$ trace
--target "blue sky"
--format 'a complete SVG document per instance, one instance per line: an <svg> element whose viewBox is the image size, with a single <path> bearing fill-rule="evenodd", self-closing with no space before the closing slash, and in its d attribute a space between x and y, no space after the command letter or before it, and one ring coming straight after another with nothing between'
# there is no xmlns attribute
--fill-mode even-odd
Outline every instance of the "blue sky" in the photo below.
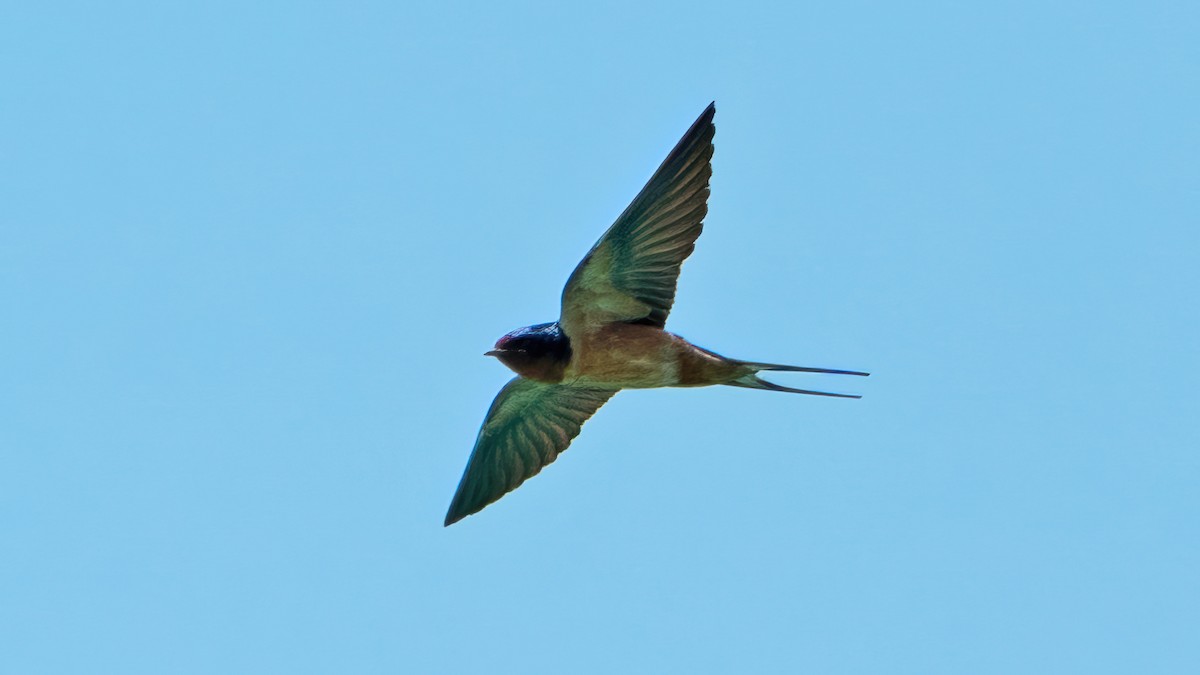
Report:
<svg viewBox="0 0 1200 675"><path fill-rule="evenodd" d="M11 673L1015 673L1192 673L1200 670L1199 317L1200 15L1194 3L692 3L555 4L257 3L25 3L0 9L0 672ZM487 406L510 373L480 354L509 329L556 318L561 283L704 107L716 99L716 149L707 229L684 269L669 328L715 351L746 359L872 371L868 380L796 375L786 383L864 393L859 402L726 388L623 392L600 411L561 460L494 506L446 530L440 524Z"/></svg>

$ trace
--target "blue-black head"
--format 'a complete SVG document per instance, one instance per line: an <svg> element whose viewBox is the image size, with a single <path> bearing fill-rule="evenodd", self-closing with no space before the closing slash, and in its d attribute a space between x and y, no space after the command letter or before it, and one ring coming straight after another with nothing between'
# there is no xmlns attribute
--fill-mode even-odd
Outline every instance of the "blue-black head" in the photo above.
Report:
<svg viewBox="0 0 1200 675"><path fill-rule="evenodd" d="M553 322L521 328L506 334L497 341L493 350L486 352L485 355L494 356L519 375L532 379L550 382L559 382L571 357L570 341L557 322Z"/></svg>

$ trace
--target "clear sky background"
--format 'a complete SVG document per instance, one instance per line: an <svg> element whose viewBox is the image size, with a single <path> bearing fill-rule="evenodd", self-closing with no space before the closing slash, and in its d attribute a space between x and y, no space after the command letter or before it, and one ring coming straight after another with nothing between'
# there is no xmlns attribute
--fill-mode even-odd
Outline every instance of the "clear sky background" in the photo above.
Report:
<svg viewBox="0 0 1200 675"><path fill-rule="evenodd" d="M8 3L0 17L0 673L1200 673L1200 233L1200 13L1195 2L618 3L465 3ZM492 507L446 530L441 522L487 406L510 372L480 354L511 328L556 319L562 282L706 104L716 99L716 150L707 230L684 268L669 328L710 349L745 359L872 371L871 379L783 375L780 382L865 394L858 402L728 388L623 392L597 414L561 460Z"/></svg>

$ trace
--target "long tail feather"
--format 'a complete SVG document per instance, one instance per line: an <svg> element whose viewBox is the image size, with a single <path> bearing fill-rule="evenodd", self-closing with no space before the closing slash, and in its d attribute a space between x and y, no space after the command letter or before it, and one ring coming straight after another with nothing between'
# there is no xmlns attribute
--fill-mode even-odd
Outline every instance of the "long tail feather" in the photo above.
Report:
<svg viewBox="0 0 1200 675"><path fill-rule="evenodd" d="M831 397L859 399L861 395L852 395L810 390L806 390L788 387L780 385L761 379L754 375L749 375L726 383L726 385L750 388L813 395Z"/></svg>
<svg viewBox="0 0 1200 675"><path fill-rule="evenodd" d="M739 364L753 368L757 371L776 371L805 372L862 376L870 376L865 372L807 367L740 361Z"/></svg>
<svg viewBox="0 0 1200 675"><path fill-rule="evenodd" d="M753 371L726 383L731 386L831 397L858 399L862 396L819 391L799 389L780 385L763 379L757 376L758 371L782 371L869 376L866 372L829 369L740 361L740 365L753 369Z"/></svg>

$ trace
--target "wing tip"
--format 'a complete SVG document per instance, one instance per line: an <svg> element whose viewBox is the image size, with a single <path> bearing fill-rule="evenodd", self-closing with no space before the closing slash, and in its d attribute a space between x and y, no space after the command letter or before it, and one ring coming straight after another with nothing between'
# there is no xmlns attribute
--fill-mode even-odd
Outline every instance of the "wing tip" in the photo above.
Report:
<svg viewBox="0 0 1200 675"><path fill-rule="evenodd" d="M693 130L702 127L713 127L713 121L715 114L715 100L708 104L704 110L693 125Z"/></svg>
<svg viewBox="0 0 1200 675"><path fill-rule="evenodd" d="M455 499L448 510L443 523L443 527L448 527L460 521L469 516L479 512L484 507L470 508L461 503L459 499Z"/></svg>
<svg viewBox="0 0 1200 675"><path fill-rule="evenodd" d="M707 158L711 160L711 145L712 139L715 134L715 126L713 122L715 114L715 101L711 101L685 133L664 162L664 165L668 164L673 158L677 157L688 148L692 147L697 139L707 140L708 150Z"/></svg>
<svg viewBox="0 0 1200 675"><path fill-rule="evenodd" d="M448 510L444 519L443 526L447 527L461 520L470 514L463 512L463 511L457 500L455 500Z"/></svg>

